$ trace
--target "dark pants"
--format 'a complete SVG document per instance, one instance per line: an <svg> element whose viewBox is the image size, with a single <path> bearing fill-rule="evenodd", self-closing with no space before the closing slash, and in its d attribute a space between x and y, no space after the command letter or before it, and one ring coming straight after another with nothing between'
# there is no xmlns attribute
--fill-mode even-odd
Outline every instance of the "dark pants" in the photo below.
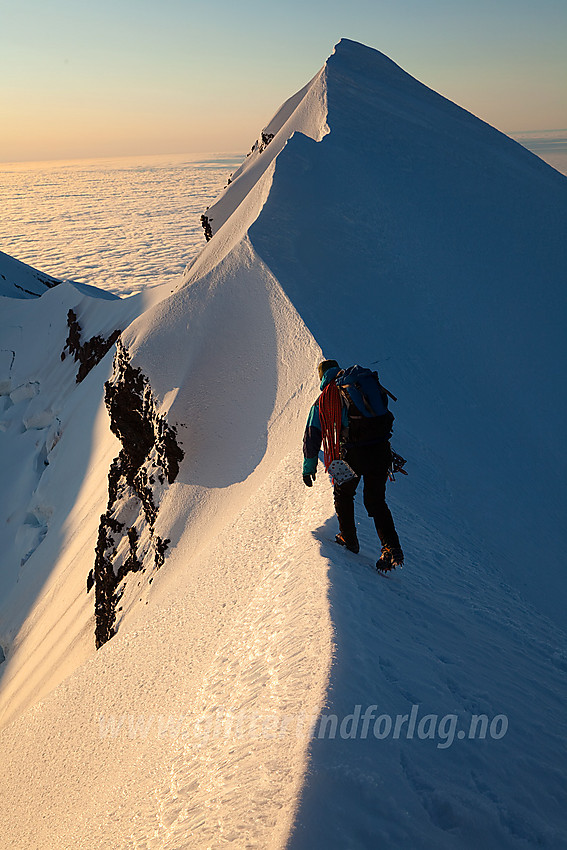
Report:
<svg viewBox="0 0 567 850"><path fill-rule="evenodd" d="M386 482L388 478L388 470L391 464L391 450L388 441L368 446L354 446L342 451L341 456L351 467L358 477L342 485L334 487L334 502L341 533L345 539L351 539L356 533L354 513L354 496L361 478L363 479L363 501L369 516L373 518L382 546L399 549L400 544L392 516L385 499Z"/></svg>

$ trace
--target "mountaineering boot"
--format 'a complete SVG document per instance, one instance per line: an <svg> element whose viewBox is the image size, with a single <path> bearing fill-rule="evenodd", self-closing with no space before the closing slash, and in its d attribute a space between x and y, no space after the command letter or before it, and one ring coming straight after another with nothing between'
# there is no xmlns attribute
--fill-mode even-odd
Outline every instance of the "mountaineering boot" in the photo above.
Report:
<svg viewBox="0 0 567 850"><path fill-rule="evenodd" d="M376 564L376 568L380 571L385 572L389 571L397 567L403 567L404 557L401 548L395 547L382 546L381 555Z"/></svg>
<svg viewBox="0 0 567 850"><path fill-rule="evenodd" d="M354 501L353 497L344 498L340 487L335 487L335 508L339 524L339 532L335 538L337 543L344 546L355 554L359 552L359 542L357 537L355 519Z"/></svg>
<svg viewBox="0 0 567 850"><path fill-rule="evenodd" d="M359 542L355 531L354 535L344 536L340 533L336 534L335 540L338 544L346 547L350 551L356 554L358 553L360 548Z"/></svg>

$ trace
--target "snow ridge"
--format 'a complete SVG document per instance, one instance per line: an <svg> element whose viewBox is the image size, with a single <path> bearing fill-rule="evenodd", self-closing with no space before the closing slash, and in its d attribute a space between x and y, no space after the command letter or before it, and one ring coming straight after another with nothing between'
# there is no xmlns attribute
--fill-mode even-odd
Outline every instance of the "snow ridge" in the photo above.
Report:
<svg viewBox="0 0 567 850"><path fill-rule="evenodd" d="M11 387L39 384L38 422L50 407L63 431L39 483L23 481L13 522L20 527L30 504L51 509L49 529L12 588L9 604L26 619L11 626L3 679L2 779L11 796L0 825L13 846L179 848L211 846L369 848L561 847L566 826L561 777L566 753L562 704L567 654L561 622L565 610L560 523L566 504L563 470L565 409L556 364L564 362L566 181L528 152L414 80L378 52L343 40L320 73L277 113L209 216L213 235L174 293L151 305L98 305L61 287L28 304L49 362L20 361L21 313L12 310L7 362L15 352ZM335 546L331 490L323 474L309 491L301 483L299 457L306 412L319 391L315 366L323 356L375 366L398 397L394 447L408 459L409 477L388 490L407 558L404 571L385 578L375 573L377 537L358 503L361 552L356 558ZM134 549L149 530L169 544L164 566L128 577L128 599L113 637L94 654L92 596L84 593L100 516L107 505L107 471L121 446L110 429L102 391L112 369L107 356L77 386L69 363L57 363L57 383L46 373L61 348L71 307L88 337L124 326L114 385L129 368L141 381L132 412L147 411L141 433L168 435L173 425L183 452L155 499L118 503L125 534L116 544L119 565L140 560ZM368 708L382 723L376 734L297 735L293 722L334 716L338 730ZM7 408L7 435L23 457L18 429L28 397ZM32 310L51 303L55 347ZM477 740L467 733L475 717L496 733ZM380 735L389 720L407 732L418 713L410 734ZM66 481L62 459L75 475ZM233 728L244 717L245 735Z"/></svg>
<svg viewBox="0 0 567 850"><path fill-rule="evenodd" d="M294 133L301 133L319 143L329 131L327 119L326 68L324 66L306 86L286 101L262 131L244 162L232 177L226 189L212 206L208 208L202 219L209 241L214 234L219 234L212 245L202 252L185 271L182 283L188 283L205 274L221 261L244 236L247 230L259 214L269 193L276 159Z"/></svg>

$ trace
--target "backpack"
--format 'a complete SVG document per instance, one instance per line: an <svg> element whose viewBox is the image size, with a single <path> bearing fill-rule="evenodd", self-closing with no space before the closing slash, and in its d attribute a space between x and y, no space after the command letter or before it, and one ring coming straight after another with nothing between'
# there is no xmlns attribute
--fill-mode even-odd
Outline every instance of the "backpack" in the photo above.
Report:
<svg viewBox="0 0 567 850"><path fill-rule="evenodd" d="M388 409L388 396L396 400L380 383L377 372L358 365L354 365L338 373L335 381L347 410L349 424L347 444L366 445L390 439L394 417Z"/></svg>

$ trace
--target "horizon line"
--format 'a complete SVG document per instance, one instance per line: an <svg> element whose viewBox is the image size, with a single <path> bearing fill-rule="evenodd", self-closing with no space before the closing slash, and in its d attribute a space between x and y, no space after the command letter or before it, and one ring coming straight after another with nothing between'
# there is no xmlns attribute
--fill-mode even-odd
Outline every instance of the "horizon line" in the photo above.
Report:
<svg viewBox="0 0 567 850"><path fill-rule="evenodd" d="M0 159L0 166L44 165L93 161L112 160L139 159L153 157L175 157L182 156L190 158L190 161L195 161L204 156L228 156L232 158L245 157L246 151L240 152L233 149L218 150L211 149L196 151L160 151L151 153L108 154L59 157L42 159ZM565 134L565 139L567 143L567 128L545 128L547 129L507 131L500 131L516 141L526 137L544 142L556 142L563 139L546 137L545 134Z"/></svg>

